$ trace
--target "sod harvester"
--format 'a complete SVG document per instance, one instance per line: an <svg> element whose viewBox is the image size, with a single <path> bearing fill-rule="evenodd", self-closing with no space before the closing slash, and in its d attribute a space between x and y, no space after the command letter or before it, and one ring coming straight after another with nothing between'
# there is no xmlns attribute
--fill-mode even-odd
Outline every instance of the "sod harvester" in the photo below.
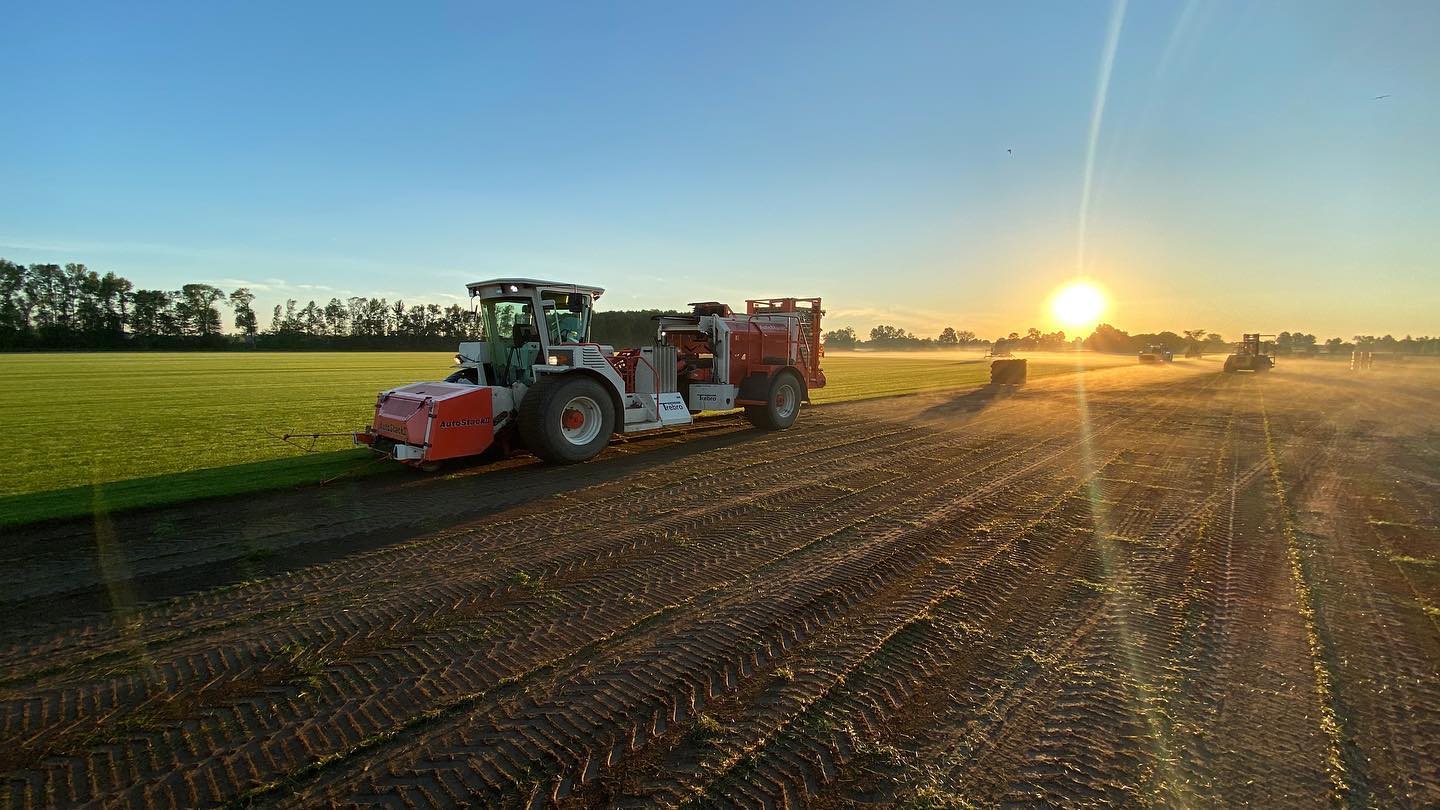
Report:
<svg viewBox="0 0 1440 810"><path fill-rule="evenodd" d="M458 369L442 382L422 382L385 391L378 395L372 426L353 436L355 443L415 467L432 469L445 460L478 455L495 446L526 450L551 463L587 461L601 451L615 433L630 433L687 424L701 411L740 408L754 425L771 430L790 427L812 390L824 386L819 339L822 311L819 297L749 300L744 316L717 302L693 303L691 315L658 316L655 344L621 351L590 341L591 308L603 292L601 288L528 279L498 279L468 284L471 299L478 299L483 319L483 339L459 344Z"/></svg>
<svg viewBox="0 0 1440 810"><path fill-rule="evenodd" d="M1232 354L1226 358L1223 368L1225 372L1249 371L1258 372L1268 371L1275 366L1274 348L1263 339L1276 337L1271 335L1245 333Z"/></svg>

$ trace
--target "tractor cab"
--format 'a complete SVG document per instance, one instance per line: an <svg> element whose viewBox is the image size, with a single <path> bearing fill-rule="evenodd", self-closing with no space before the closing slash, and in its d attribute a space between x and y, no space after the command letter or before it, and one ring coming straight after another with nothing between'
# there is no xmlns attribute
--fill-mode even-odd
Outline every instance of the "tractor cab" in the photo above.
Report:
<svg viewBox="0 0 1440 810"><path fill-rule="evenodd" d="M462 344L459 354L461 366L483 371L483 376L471 372L477 383L506 386L534 384L536 366L555 365L550 359L555 347L589 343L593 302L605 292L602 288L529 279L497 279L468 284L470 296L478 301L483 323L484 337L482 341Z"/></svg>

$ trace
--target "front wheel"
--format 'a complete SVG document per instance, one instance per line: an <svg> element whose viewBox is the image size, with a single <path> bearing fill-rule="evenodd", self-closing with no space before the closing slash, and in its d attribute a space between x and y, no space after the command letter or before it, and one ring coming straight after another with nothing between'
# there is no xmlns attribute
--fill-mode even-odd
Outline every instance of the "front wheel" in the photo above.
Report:
<svg viewBox="0 0 1440 810"><path fill-rule="evenodd" d="M778 430L787 428L792 425L798 416L801 403L803 388L797 375L790 371L782 371L775 376L771 384L765 405L746 406L745 415L752 424L763 429Z"/></svg>
<svg viewBox="0 0 1440 810"><path fill-rule="evenodd" d="M598 454L608 443L614 430L614 407L609 394L599 382L583 374L568 373L559 375L541 376L522 401L519 418L519 431L527 449L543 460L553 463L575 463L588 460Z"/></svg>

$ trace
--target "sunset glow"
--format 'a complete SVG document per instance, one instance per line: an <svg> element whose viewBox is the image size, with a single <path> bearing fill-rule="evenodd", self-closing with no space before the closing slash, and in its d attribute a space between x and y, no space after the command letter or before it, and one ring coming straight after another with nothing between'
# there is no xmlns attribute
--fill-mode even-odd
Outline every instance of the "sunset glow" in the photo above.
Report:
<svg viewBox="0 0 1440 810"><path fill-rule="evenodd" d="M1078 280L1069 283L1056 290L1051 299L1050 308L1052 316L1059 325L1070 330L1087 330L1095 327L1106 308L1106 296L1102 288L1092 282L1084 280Z"/></svg>

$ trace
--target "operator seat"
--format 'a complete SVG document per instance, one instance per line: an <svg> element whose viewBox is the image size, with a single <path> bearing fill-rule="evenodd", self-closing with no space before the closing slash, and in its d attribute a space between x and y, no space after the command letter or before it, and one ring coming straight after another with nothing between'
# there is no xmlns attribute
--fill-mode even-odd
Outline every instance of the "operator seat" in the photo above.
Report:
<svg viewBox="0 0 1440 810"><path fill-rule="evenodd" d="M514 348L520 348L524 346L528 343L538 342L538 334L533 327L527 324L517 324L512 327L512 343Z"/></svg>
<svg viewBox="0 0 1440 810"><path fill-rule="evenodd" d="M517 317L512 326L512 343L515 348L520 348L531 342L538 342L539 336L534 324L531 307L527 304L522 306L519 317Z"/></svg>

